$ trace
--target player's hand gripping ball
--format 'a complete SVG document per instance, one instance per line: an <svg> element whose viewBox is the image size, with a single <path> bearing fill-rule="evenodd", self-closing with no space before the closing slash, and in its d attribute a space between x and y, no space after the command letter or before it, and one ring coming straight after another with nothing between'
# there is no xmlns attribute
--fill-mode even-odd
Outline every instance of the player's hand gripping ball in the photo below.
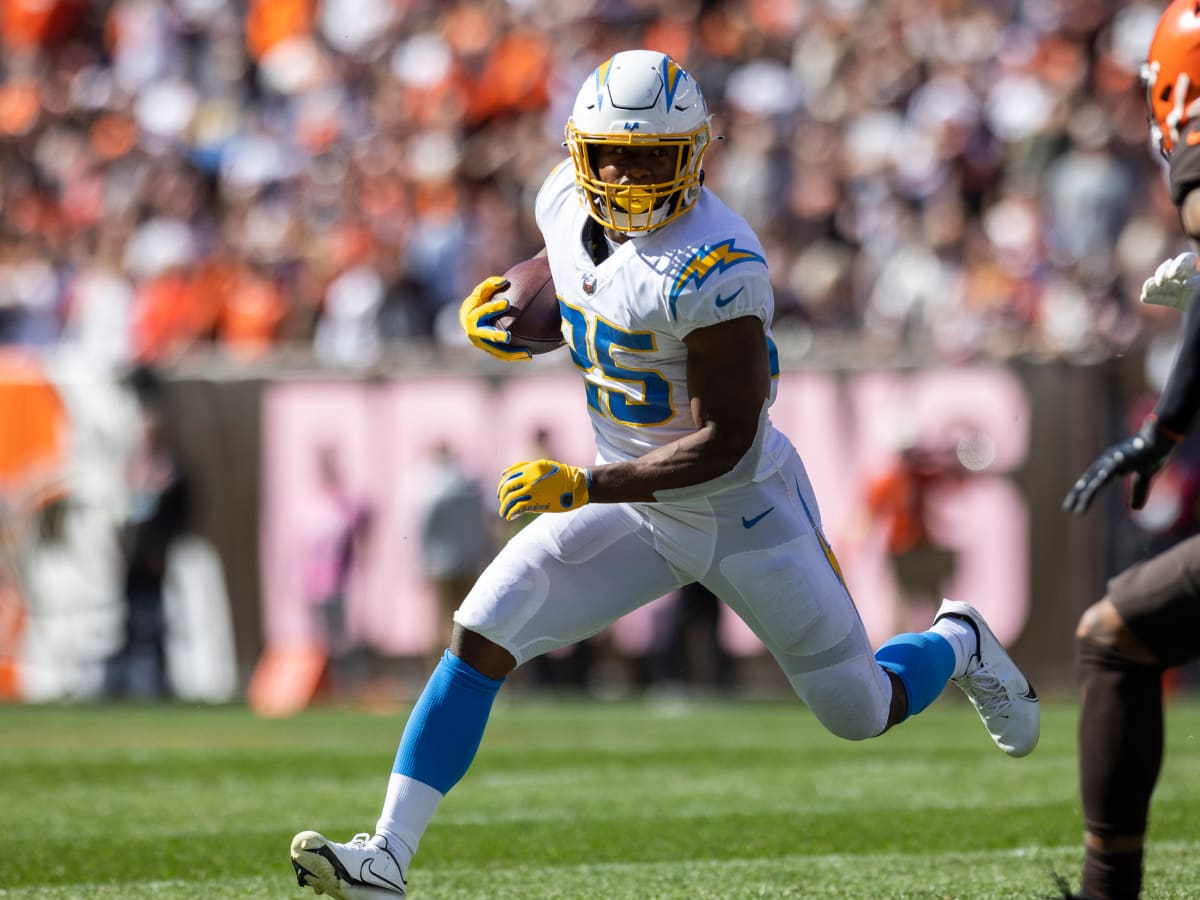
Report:
<svg viewBox="0 0 1200 900"><path fill-rule="evenodd" d="M509 310L509 301L503 297L494 297L497 293L508 287L508 282L501 276L491 276L480 283L462 303L459 312L459 322L472 345L497 358L507 361L530 359L531 353L526 349L509 345L510 337L508 330L495 326L495 320Z"/></svg>
<svg viewBox="0 0 1200 900"><path fill-rule="evenodd" d="M589 470L546 459L516 463L501 473L497 494L500 504L500 514L509 521L524 513L558 513L580 508L588 503L591 478Z"/></svg>
<svg viewBox="0 0 1200 900"><path fill-rule="evenodd" d="M516 264L503 274L485 279L464 301L459 311L460 324L474 346L502 360L523 360L562 346L561 320L556 292L545 257L535 257Z"/></svg>
<svg viewBox="0 0 1200 900"><path fill-rule="evenodd" d="M535 355L556 349L564 344L561 315L556 291L547 258L538 256L519 262L503 274L509 285L503 292L509 303L509 310L498 318L494 324L509 331L511 344L525 348Z"/></svg>

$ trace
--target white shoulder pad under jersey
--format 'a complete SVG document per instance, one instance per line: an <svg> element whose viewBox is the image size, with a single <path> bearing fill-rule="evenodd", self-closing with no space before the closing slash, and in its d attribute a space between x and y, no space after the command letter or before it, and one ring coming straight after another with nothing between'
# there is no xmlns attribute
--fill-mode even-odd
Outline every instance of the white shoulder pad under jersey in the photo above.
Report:
<svg viewBox="0 0 1200 900"><path fill-rule="evenodd" d="M575 189L573 169L568 160L553 170L539 192L535 209L564 318L564 333L573 361L585 378L588 405L602 463L634 458L693 431L686 377L687 349L683 339L693 330L749 315L761 321L770 351L773 400L778 366L769 326L773 313L773 297L762 247L749 226L707 189L691 211L659 230L623 243L597 266L584 247L582 234L589 217Z"/></svg>

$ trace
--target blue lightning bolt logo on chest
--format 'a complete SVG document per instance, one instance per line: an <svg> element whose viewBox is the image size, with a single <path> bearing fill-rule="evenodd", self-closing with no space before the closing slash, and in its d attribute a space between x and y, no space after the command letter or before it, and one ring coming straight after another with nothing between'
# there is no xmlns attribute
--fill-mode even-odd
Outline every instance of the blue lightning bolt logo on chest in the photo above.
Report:
<svg viewBox="0 0 1200 900"><path fill-rule="evenodd" d="M766 265L765 259L758 253L736 247L733 238L714 245L698 247L687 259L672 284L669 297L670 314L673 320L677 318L676 308L678 299L689 284L699 289L711 275L721 273L735 265L746 262L757 262Z"/></svg>

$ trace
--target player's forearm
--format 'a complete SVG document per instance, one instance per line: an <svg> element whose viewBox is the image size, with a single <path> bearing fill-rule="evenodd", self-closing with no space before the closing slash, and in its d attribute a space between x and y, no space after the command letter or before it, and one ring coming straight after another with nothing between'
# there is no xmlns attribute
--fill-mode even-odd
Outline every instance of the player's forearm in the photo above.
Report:
<svg viewBox="0 0 1200 900"><path fill-rule="evenodd" d="M1172 370L1154 411L1160 427L1173 435L1182 435L1188 431L1194 422L1200 402L1200 301L1200 297L1195 297L1187 306L1184 318L1181 344Z"/></svg>
<svg viewBox="0 0 1200 900"><path fill-rule="evenodd" d="M637 459L592 468L589 492L591 502L654 502L656 492L692 487L715 479L730 472L741 460L753 444L753 435L747 440L744 436L723 438L714 427L702 429L652 451Z"/></svg>

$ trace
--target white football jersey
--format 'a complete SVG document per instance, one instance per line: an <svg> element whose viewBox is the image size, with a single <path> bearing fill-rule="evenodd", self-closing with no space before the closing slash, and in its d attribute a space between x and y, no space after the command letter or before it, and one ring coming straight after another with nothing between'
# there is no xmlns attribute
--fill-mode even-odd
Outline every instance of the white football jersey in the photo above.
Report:
<svg viewBox="0 0 1200 900"><path fill-rule="evenodd" d="M770 332L774 301L763 250L750 226L706 188L692 210L662 228L619 244L601 264L595 264L583 244L583 229L589 218L576 192L573 168L568 159L552 171L538 193L535 207L563 317L563 333L573 361L585 378L588 409L594 429L599 464L632 459L694 431L687 386L685 337L695 329L750 315L761 320L770 352L772 403L778 380L778 360ZM754 448L738 468L742 480L759 480L775 470L790 451L790 443L763 415ZM719 488L730 486L724 478Z"/></svg>

